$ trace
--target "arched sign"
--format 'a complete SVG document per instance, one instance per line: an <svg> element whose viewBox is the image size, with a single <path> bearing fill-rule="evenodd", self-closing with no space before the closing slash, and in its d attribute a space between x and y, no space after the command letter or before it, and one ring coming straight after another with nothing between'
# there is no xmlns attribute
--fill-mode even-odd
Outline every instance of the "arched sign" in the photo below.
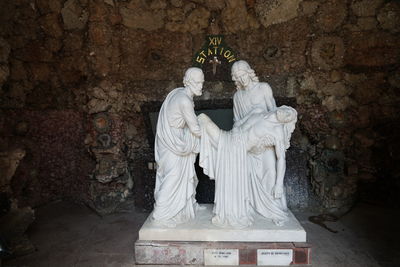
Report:
<svg viewBox="0 0 400 267"><path fill-rule="evenodd" d="M208 81L231 81L230 69L232 64L238 59L237 54L229 47L228 47L224 41L224 35L207 35L206 40L203 46L195 55L193 59L193 66L198 67L202 69L205 75L205 79Z"/></svg>

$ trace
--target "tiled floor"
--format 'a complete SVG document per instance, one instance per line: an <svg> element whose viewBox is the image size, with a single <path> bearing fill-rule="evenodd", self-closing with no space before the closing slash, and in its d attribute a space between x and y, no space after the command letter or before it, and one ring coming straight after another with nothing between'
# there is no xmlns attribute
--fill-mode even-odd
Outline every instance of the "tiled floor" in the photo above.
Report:
<svg viewBox="0 0 400 267"><path fill-rule="evenodd" d="M84 206L66 202L55 202L37 210L36 215L37 219L29 231L30 238L37 247L37 252L20 258L3 262L3 267L46 267L81 266L85 267L118 266L134 266L134 243L137 238L138 231L148 214L136 211L100 217ZM386 208L365 204L359 204L352 211L335 223L329 223L330 227L338 231L338 233L332 233L323 228L308 221L309 213L296 213L297 217L307 231L307 241L313 245L312 256L312 265L317 267L334 266L340 267L395 266L400 266L400 246L398 245L400 229L398 225L400 217L399 210Z"/></svg>

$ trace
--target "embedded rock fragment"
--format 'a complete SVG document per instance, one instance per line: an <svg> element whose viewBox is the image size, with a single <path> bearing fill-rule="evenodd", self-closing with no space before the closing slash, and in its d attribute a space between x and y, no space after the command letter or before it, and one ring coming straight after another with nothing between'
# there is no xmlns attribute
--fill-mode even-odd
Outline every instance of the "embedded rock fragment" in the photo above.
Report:
<svg viewBox="0 0 400 267"><path fill-rule="evenodd" d="M298 16L298 10L301 0L263 0L259 1L256 1L255 6L255 10L257 15L261 22L264 27L267 27L271 25L285 22L290 20Z"/></svg>
<svg viewBox="0 0 400 267"><path fill-rule="evenodd" d="M93 44L101 46L102 45L106 45L110 43L112 35L112 30L108 24L102 23L90 23L89 28L89 37Z"/></svg>
<svg viewBox="0 0 400 267"><path fill-rule="evenodd" d="M394 33L400 32L400 3L398 2L389 2L380 10L377 16L380 26L384 29Z"/></svg>
<svg viewBox="0 0 400 267"><path fill-rule="evenodd" d="M303 74L303 77L301 81L300 82L300 90L303 91L308 91L317 92L318 88L315 80L311 72L307 72Z"/></svg>
<svg viewBox="0 0 400 267"><path fill-rule="evenodd" d="M88 20L88 15L87 11L82 8L79 4L79 1L75 0L67 0L69 1L65 2L64 6L61 11L62 16L64 24L64 29L69 30L78 29L82 29L85 27Z"/></svg>
<svg viewBox="0 0 400 267"><path fill-rule="evenodd" d="M326 32L331 32L337 29L343 22L347 15L347 8L345 0L330 0L325 3L321 5L318 10L316 17L317 23L320 28Z"/></svg>
<svg viewBox="0 0 400 267"><path fill-rule="evenodd" d="M0 88L1 88L3 84L8 78L10 74L9 63L8 65L9 60L10 48L9 44L4 39L0 37Z"/></svg>
<svg viewBox="0 0 400 267"><path fill-rule="evenodd" d="M330 112L335 111L341 111L345 110L351 106L355 105L354 101L349 97L347 96L342 97L332 96L328 96L322 101L322 105L326 107Z"/></svg>
<svg viewBox="0 0 400 267"><path fill-rule="evenodd" d="M167 1L165 0L153 0L150 5L150 8L153 9L157 10L160 9L165 9L167 6Z"/></svg>
<svg viewBox="0 0 400 267"><path fill-rule="evenodd" d="M226 5L225 2L227 1L215 0L205 0L205 4L209 10L222 10L224 9Z"/></svg>
<svg viewBox="0 0 400 267"><path fill-rule="evenodd" d="M170 1L173 6L178 8L183 6L183 0L172 0Z"/></svg>
<svg viewBox="0 0 400 267"><path fill-rule="evenodd" d="M203 31L207 28L209 24L210 13L206 8L201 7L188 11L188 15L185 15L185 11L179 8L168 10L167 14L168 14L167 18L166 29L170 31L189 32L195 33L199 33Z"/></svg>
<svg viewBox="0 0 400 267"><path fill-rule="evenodd" d="M350 94L351 92L352 91L341 82L336 82L334 83L328 83L324 86L321 88L320 88L325 95L330 96L342 97Z"/></svg>
<svg viewBox="0 0 400 267"><path fill-rule="evenodd" d="M313 42L311 56L313 65L319 69L328 70L336 68L341 67L343 63L344 51L344 45L343 41L340 37L332 36L328 36L326 37L322 37Z"/></svg>
<svg viewBox="0 0 400 267"><path fill-rule="evenodd" d="M7 79L9 75L9 69L7 65L4 65L0 64L0 88Z"/></svg>
<svg viewBox="0 0 400 267"><path fill-rule="evenodd" d="M247 11L246 5L244 1L226 1L226 7L222 10L221 17L224 28L227 33L234 33L245 30L251 28L258 28L259 24L255 17Z"/></svg>
<svg viewBox="0 0 400 267"><path fill-rule="evenodd" d="M8 59L10 51L10 47L6 40L0 37L0 63L4 63L8 62Z"/></svg>
<svg viewBox="0 0 400 267"><path fill-rule="evenodd" d="M36 0L35 2L41 14L45 14L53 12L56 13L60 12L60 11L62 7L62 3L60 3L64 1L58 0L54 0L50 1L46 0Z"/></svg>
<svg viewBox="0 0 400 267"><path fill-rule="evenodd" d="M360 30L362 30L366 31L376 29L377 25L377 19L376 21L375 17L361 17L359 18L358 19L357 24Z"/></svg>
<svg viewBox="0 0 400 267"><path fill-rule="evenodd" d="M57 38L61 37L63 35L63 31L62 27L59 22L59 18L57 14L53 13L47 15L40 18L39 21L41 27L46 34L52 37Z"/></svg>
<svg viewBox="0 0 400 267"><path fill-rule="evenodd" d="M302 13L302 14L306 15L310 15L314 14L317 10L319 5L318 1L304 1L300 3L300 9Z"/></svg>
<svg viewBox="0 0 400 267"><path fill-rule="evenodd" d="M375 16L376 12L376 9L385 1L383 0L353 0L351 4L351 8L353 12L356 16Z"/></svg>
<svg viewBox="0 0 400 267"><path fill-rule="evenodd" d="M143 29L147 31L151 31L159 29L163 27L164 23L165 11L161 10L153 11L147 8L145 5L138 4L136 5L129 5L125 7L121 6L120 9L120 13L122 17L122 24L129 28L134 29Z"/></svg>
<svg viewBox="0 0 400 267"><path fill-rule="evenodd" d="M9 187L8 186L11 180L14 175L16 170L19 165L20 162L24 157L26 153L24 149L18 148L17 148L12 150L0 152L0 188L2 192L5 187Z"/></svg>

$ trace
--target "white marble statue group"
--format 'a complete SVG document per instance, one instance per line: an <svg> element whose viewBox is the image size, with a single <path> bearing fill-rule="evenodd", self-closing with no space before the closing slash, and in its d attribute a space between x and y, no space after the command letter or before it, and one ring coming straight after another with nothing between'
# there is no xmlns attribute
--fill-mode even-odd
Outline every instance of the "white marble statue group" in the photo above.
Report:
<svg viewBox="0 0 400 267"><path fill-rule="evenodd" d="M277 225L282 225L288 217L283 181L286 168L285 154L290 145L290 139L297 120L297 111L289 106L277 107L270 86L266 83L260 82L254 71L245 60L234 62L231 70L232 78L238 88L234 96L234 124L231 131L220 130L206 114L196 116L194 110L193 96L201 96L205 76L200 68L190 68L186 71L183 81L184 87L175 89L168 94L160 110L156 131L155 146L155 159L157 163L156 185L154 194L155 204L151 217L154 222L170 227L195 219L196 211L203 208L196 203L195 194L198 181L194 165L198 153L199 155L199 164L210 178L215 180L215 196L212 223L223 228L244 228L252 225L255 212L272 221Z"/></svg>

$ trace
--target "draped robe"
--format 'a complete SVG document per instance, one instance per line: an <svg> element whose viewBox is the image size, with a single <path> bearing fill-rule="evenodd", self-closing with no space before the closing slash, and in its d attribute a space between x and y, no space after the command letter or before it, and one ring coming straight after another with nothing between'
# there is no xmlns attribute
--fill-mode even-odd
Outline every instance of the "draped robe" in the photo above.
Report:
<svg viewBox="0 0 400 267"><path fill-rule="evenodd" d="M294 128L294 122L290 123L279 122L276 115L276 110L271 112L253 113L245 123L229 132L218 129L209 132L206 128L213 124L215 128L219 128L211 122L201 123L202 129L202 137L200 143L200 165L204 171L211 179L215 179L215 187L214 211L215 215L212 220L213 224L222 227L244 228L252 224L254 210L267 218L278 222L283 221L287 218L285 198L275 199L272 194L272 189L275 184L277 159L285 161L285 152L290 144L289 140ZM268 154L269 165L272 169L273 175L267 173L265 178L271 179L267 181L258 178L260 167L253 165L258 156L266 151L271 151L273 155ZM281 176L285 172L280 169Z"/></svg>
<svg viewBox="0 0 400 267"><path fill-rule="evenodd" d="M168 226L173 227L177 224L187 221L195 217L195 209L197 204L195 198L195 191L198 181L195 171L194 165L199 148L199 139L191 133L187 123L194 123L193 118L197 121L193 109L193 101L185 93L184 88L177 88L168 94L160 110L157 125L155 144L155 159L157 163L156 185L154 194L155 202L152 219ZM184 118L192 118L192 121Z"/></svg>
<svg viewBox="0 0 400 267"><path fill-rule="evenodd" d="M253 218L251 212L249 196L249 181L247 176L248 172L248 167L246 157L246 145L244 137L240 132L235 133L233 132L220 131L219 140L217 145L213 144L204 127L202 127L202 137L200 143L200 159L199 163L206 175L215 180L214 216L212 219L212 224L222 227L244 228L249 226L253 223Z"/></svg>
<svg viewBox="0 0 400 267"><path fill-rule="evenodd" d="M250 202L253 209L264 217L279 221L284 221L287 217L287 212L286 196L284 193L280 199L275 199L272 195L272 190L276 183L276 148L272 146L265 149L261 152L256 153L248 152L247 161L249 173L250 187ZM243 90L237 91L234 96L234 119L235 123L251 115L256 110L266 112L270 112L269 108L276 108L272 92L268 84L264 83L256 83L256 85L252 88L253 92L258 91L254 95Z"/></svg>

